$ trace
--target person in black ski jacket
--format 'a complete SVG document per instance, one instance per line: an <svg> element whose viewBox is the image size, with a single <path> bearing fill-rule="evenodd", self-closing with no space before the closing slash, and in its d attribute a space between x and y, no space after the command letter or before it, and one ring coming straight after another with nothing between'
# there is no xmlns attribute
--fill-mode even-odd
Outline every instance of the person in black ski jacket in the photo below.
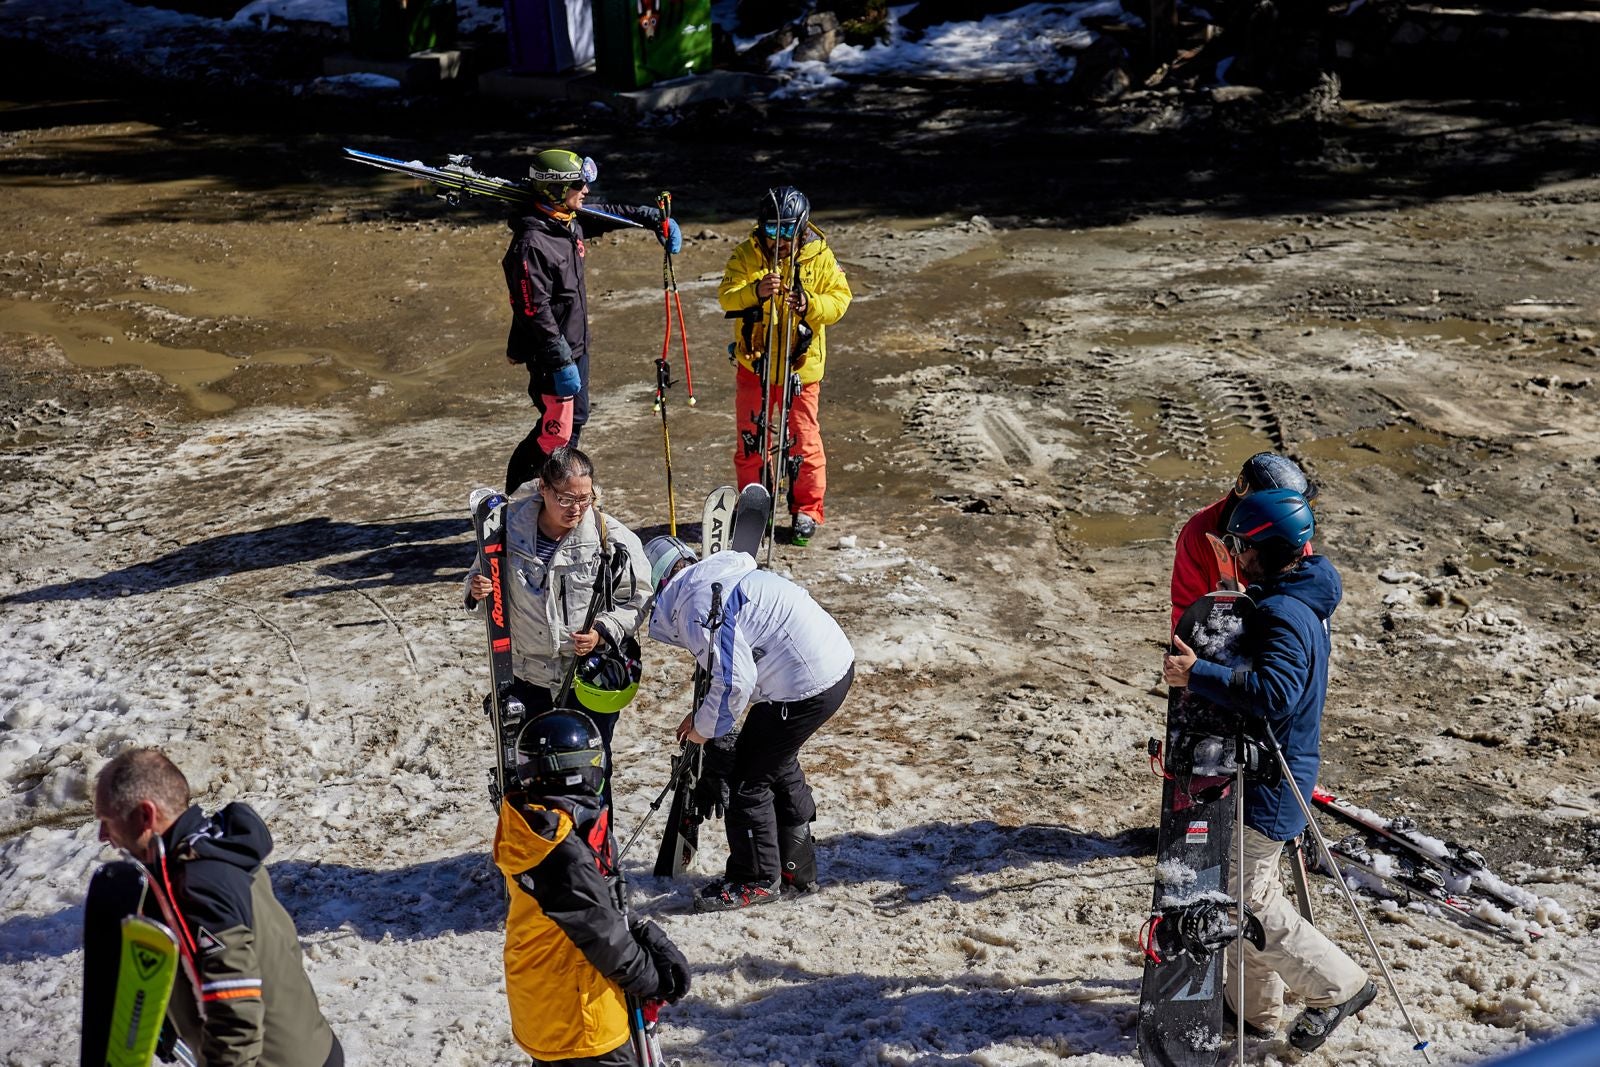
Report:
<svg viewBox="0 0 1600 1067"><path fill-rule="evenodd" d="M1258 1038L1274 1032L1282 1020L1284 989L1294 990L1305 1006L1288 1035L1291 1045L1307 1052L1320 1046L1339 1023L1363 1009L1376 996L1376 987L1355 961L1304 918L1283 891L1280 859L1284 843L1305 830L1305 818L1292 790L1310 797L1320 768L1320 734L1331 650L1329 621L1342 596L1342 582L1332 563L1320 555L1302 555L1314 532L1314 517L1305 495L1287 487L1255 490L1236 503L1223 541L1256 606L1247 623L1242 643L1249 667L1231 667L1198 658L1181 637L1173 636L1175 652L1164 657L1163 676L1169 685L1189 687L1197 696L1268 724L1281 746L1290 776L1272 785L1253 783L1245 790L1244 869L1230 872L1230 896L1245 903L1264 925L1265 948L1244 945L1245 1004L1229 1004ZM1235 949L1228 949L1225 994L1231 1002L1237 987Z"/></svg>
<svg viewBox="0 0 1600 1067"><path fill-rule="evenodd" d="M323 1016L305 969L294 923L274 895L263 861L273 847L270 832L257 814L244 803L229 804L211 816L190 803L190 786L182 773L159 749L145 748L121 752L97 774L93 807L100 824L100 839L128 852L153 872L153 890L168 905L157 917L174 926L184 964L167 1006L168 1021L206 1067L343 1067L343 1050Z"/></svg>
<svg viewBox="0 0 1600 1067"><path fill-rule="evenodd" d="M554 710L530 719L517 739L518 786L502 802L492 853L510 892L504 948L506 987L514 1039L539 1065L560 1063L564 1067L631 1067L640 1062L633 1053L627 1000L674 1002L689 991L691 979L687 961L661 928L651 921L629 922L615 864L608 809L598 796L606 771L598 729L583 712Z"/></svg>
<svg viewBox="0 0 1600 1067"><path fill-rule="evenodd" d="M590 355L587 298L585 282L586 238L631 225L649 227L669 252L679 252L682 242L677 223L669 219L662 227L662 213L655 207L584 203L598 169L592 160L562 148L537 152L529 174L538 198L529 214L509 221L513 237L502 261L512 312L506 355L508 363L526 365L530 374L528 392L539 413L539 422L514 451L507 466L506 491L509 495L537 472L545 457L562 445L577 446L589 412Z"/></svg>

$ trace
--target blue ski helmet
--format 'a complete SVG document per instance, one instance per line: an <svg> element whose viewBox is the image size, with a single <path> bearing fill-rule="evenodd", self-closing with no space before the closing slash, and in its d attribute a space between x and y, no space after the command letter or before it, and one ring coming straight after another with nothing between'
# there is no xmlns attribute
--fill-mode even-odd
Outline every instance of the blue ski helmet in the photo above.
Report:
<svg viewBox="0 0 1600 1067"><path fill-rule="evenodd" d="M574 710L551 710L528 720L518 735L516 746L516 768L518 777L529 791L542 795L600 795L607 773L602 736L592 720L582 712Z"/></svg>
<svg viewBox="0 0 1600 1067"><path fill-rule="evenodd" d="M697 562L696 554L686 543L676 537L662 535L652 539L645 547L645 552L651 566L651 583L656 595L660 595L673 574L675 566L680 560L692 564Z"/></svg>
<svg viewBox="0 0 1600 1067"><path fill-rule="evenodd" d="M1274 488L1290 489L1302 495L1308 502L1316 497L1316 490L1299 466L1289 457L1273 452L1261 452L1250 457L1242 466L1234 488L1234 496L1242 497L1251 492Z"/></svg>
<svg viewBox="0 0 1600 1067"><path fill-rule="evenodd" d="M1269 488L1252 492L1237 504L1228 522L1226 539L1231 551L1237 545L1251 545L1267 557L1268 561L1287 562L1300 552L1311 540L1314 532L1314 517L1310 506L1304 494L1285 488Z"/></svg>

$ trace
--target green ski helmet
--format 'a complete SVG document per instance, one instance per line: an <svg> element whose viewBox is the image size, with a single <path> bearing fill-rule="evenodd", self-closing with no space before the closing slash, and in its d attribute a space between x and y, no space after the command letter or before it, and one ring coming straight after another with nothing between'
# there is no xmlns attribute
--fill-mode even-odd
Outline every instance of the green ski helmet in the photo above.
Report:
<svg viewBox="0 0 1600 1067"><path fill-rule="evenodd" d="M637 641L631 636L624 639L621 648L594 652L579 662L573 681L573 691L579 704L590 712L613 715L629 704L637 693L642 673L641 650Z"/></svg>
<svg viewBox="0 0 1600 1067"><path fill-rule="evenodd" d="M598 171L597 166L591 158L583 157L567 149L546 149L538 152L529 168L529 176L535 190L549 202L559 204L571 186L595 182Z"/></svg>

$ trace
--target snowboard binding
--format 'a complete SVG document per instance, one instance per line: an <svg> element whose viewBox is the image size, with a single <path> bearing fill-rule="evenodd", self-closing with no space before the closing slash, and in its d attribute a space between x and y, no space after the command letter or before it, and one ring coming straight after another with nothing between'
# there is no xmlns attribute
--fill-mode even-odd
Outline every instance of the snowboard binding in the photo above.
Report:
<svg viewBox="0 0 1600 1067"><path fill-rule="evenodd" d="M1155 963L1164 963L1176 957L1186 957L1200 963L1241 937L1260 949L1265 948L1265 931L1260 921L1247 906L1227 899L1207 899L1160 909L1146 921L1139 935L1139 946L1148 958ZM1238 914L1238 920L1230 916L1230 910Z"/></svg>

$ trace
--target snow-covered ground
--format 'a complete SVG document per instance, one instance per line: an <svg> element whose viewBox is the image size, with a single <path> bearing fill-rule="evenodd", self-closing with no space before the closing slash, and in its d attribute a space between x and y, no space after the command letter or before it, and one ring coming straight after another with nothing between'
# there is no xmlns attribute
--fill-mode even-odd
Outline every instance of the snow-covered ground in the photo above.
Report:
<svg viewBox="0 0 1600 1067"><path fill-rule="evenodd" d="M794 63L789 48L771 58L771 70L786 80L777 93L787 98L841 85L840 75L893 75L961 79L1018 79L1024 81L1066 81L1075 70L1076 56L1095 36L1082 25L1086 17L1116 14L1137 25L1138 15L1123 12L1120 0L1079 0L1071 3L1032 3L1005 13L937 25L920 34L907 34L896 19L916 5L891 7L890 39L866 48L842 44L825 60ZM115 0L9 0L0 10L0 24L14 32L48 37L85 56L141 55L140 66L157 70L176 55L176 42L200 35L223 40L233 31L296 32L314 24L337 30L348 24L345 0L251 0L229 19L213 19ZM390 94L401 87L394 79L370 74L314 78L298 88L315 91L364 91ZM458 0L456 7L463 36L503 28L503 8L470 0ZM715 18L732 23L732 4L715 4Z"/></svg>

